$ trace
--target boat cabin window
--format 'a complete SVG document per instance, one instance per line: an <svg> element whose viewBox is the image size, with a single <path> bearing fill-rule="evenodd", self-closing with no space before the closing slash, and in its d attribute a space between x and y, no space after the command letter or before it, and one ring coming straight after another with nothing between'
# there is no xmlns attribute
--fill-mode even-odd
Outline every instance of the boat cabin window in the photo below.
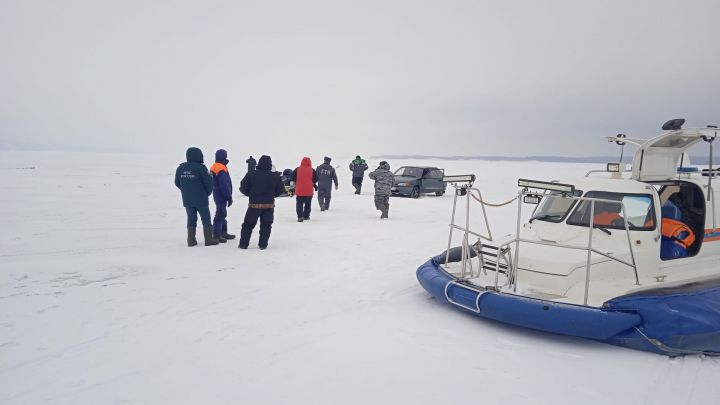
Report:
<svg viewBox="0 0 720 405"><path fill-rule="evenodd" d="M576 202L577 201L569 198L562 198L560 192L553 191L547 193L538 206L532 216L532 220L539 220L558 223L564 220ZM574 194L575 197L582 195L582 191L576 190ZM548 197L549 196L557 196L555 197Z"/></svg>
<svg viewBox="0 0 720 405"><path fill-rule="evenodd" d="M595 201L593 222L595 227L614 229L625 229L625 220L627 220L629 229L636 231L647 231L654 230L656 222L652 196L648 194L626 194L598 191L589 191L584 197L616 201L618 203L606 201ZM591 205L590 201L582 201L566 222L571 225L589 226ZM625 219L620 202L625 205Z"/></svg>

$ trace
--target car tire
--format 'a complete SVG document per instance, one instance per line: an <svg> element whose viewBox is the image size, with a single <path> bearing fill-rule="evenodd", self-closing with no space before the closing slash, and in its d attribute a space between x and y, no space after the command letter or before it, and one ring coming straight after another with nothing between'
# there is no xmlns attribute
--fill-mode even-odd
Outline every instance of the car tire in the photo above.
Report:
<svg viewBox="0 0 720 405"><path fill-rule="evenodd" d="M418 187L414 187L411 192L410 197L411 198L416 199L419 197L420 193L420 191Z"/></svg>
<svg viewBox="0 0 720 405"><path fill-rule="evenodd" d="M444 191L439 191L435 193L437 197L438 196L442 196L444 195Z"/></svg>

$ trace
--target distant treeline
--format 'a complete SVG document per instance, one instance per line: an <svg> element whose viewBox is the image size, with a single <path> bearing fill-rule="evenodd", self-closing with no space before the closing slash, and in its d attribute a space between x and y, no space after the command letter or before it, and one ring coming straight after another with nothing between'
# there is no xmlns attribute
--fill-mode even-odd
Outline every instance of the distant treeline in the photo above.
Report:
<svg viewBox="0 0 720 405"><path fill-rule="evenodd" d="M545 155L520 157L514 156L443 156L421 155L379 155L369 157L372 159L380 159L389 160L393 159L404 160L422 159L445 160L470 160L493 161L529 161L548 162L571 163L599 163L616 162L620 156L598 156L578 157L556 156L543 156ZM691 160L692 164L703 165L707 165L709 160L707 156L691 156ZM623 157L623 162L630 164L632 160L632 155ZM715 165L720 163L720 156L712 158Z"/></svg>

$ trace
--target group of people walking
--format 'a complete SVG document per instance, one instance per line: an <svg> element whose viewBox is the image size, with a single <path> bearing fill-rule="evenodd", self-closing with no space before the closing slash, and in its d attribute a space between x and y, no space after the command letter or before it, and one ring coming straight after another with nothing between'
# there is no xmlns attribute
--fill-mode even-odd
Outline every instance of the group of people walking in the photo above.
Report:
<svg viewBox="0 0 720 405"><path fill-rule="evenodd" d="M187 216L187 246L197 246L196 234L198 214L202 223L205 246L216 245L235 238L227 229L227 208L233 204L231 178L227 166L229 162L226 149L218 149L215 154L215 161L209 170L205 167L202 151L198 148L192 147L186 150L186 162L180 164L176 171L175 186L180 189ZM260 222L258 247L262 250L267 248L274 219L275 198L284 194L286 190L279 173L274 170L270 156L264 155L256 162L252 156L247 159L248 171L241 181L239 191L250 199L242 225L238 247L242 249L248 248L253 229ZM295 185L296 211L298 223L310 220L314 193L316 190L321 211L329 210L333 187L338 190L338 177L329 157L324 157L324 163L313 169L310 157L303 157L300 166L293 171L291 178ZM382 161L377 169L368 175L375 181L375 206L381 213L381 219L388 218L389 200L393 183L393 175L387 162ZM365 171L369 166L359 155L348 165L352 173L352 182L356 194L360 194ZM209 200L211 194L216 206L215 218L210 222Z"/></svg>

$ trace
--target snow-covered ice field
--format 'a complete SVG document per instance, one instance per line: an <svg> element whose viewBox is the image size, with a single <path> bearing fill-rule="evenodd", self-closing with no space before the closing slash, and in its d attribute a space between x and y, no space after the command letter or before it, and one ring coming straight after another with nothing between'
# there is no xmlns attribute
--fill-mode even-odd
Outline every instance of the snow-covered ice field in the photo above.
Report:
<svg viewBox="0 0 720 405"><path fill-rule="evenodd" d="M353 195L346 161L336 156L341 190L334 192L330 211L320 213L315 200L310 222L296 223L293 199L279 197L269 249L257 250L257 227L249 250L238 250L237 239L221 246L188 248L185 243L185 214L172 178L179 158L118 154L2 151L0 155L0 376L0 404L441 404L446 403L515 404L720 404L720 359L694 356L675 359L584 340L535 332L481 320L436 302L415 280L415 268L445 248L453 196L391 199L390 220L381 221L372 201L372 182L367 179L362 196ZM448 174L476 173L486 201L499 202L515 196L517 177L548 179L578 176L604 165L463 161L418 162L443 167ZM229 165L236 190L235 204L229 209L230 232L238 234L247 200L236 191L245 168L238 157ZM516 205L489 211L494 237L514 230ZM279 169L296 166L294 162L275 162ZM390 160L393 170L408 162Z"/></svg>

